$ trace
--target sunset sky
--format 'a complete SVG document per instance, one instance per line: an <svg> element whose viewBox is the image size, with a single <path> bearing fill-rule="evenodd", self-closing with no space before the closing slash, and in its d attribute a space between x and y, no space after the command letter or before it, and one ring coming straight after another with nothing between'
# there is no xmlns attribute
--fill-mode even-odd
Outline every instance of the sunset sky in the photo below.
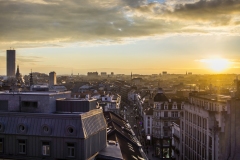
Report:
<svg viewBox="0 0 240 160"><path fill-rule="evenodd" d="M197 74L220 73L233 73L240 74L240 0L231 1L227 0L208 0L204 1L184 0L95 0L0 0L0 75L6 75L6 50L11 47L16 50L17 58L17 62L20 66L20 70L22 74L28 74L31 69L35 72L49 73L50 71L54 71L58 74L71 74L72 70L74 74L85 74L89 71L108 72L113 72L121 74L130 74L131 72L141 74L155 74L164 71L168 71L168 73L183 74L187 71Z"/></svg>

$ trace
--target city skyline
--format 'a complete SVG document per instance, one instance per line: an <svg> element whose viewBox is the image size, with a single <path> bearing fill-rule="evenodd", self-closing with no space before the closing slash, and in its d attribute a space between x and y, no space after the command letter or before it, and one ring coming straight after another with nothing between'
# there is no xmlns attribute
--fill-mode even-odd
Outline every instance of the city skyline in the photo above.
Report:
<svg viewBox="0 0 240 160"><path fill-rule="evenodd" d="M103 2L98 0L92 1L52 1L36 0L32 1L26 0L20 2L3 0L0 9L1 14L0 19L2 23L0 27L0 75L6 75L6 51L11 47L16 50L16 62L20 67L23 75L30 73L31 69L37 72L49 73L51 71L55 71L58 75L63 74L84 74L95 71L101 72L125 74L135 73L142 74L158 74L165 70L171 74L183 74L187 71L196 74L216 74L221 73L236 74L240 74L240 64L239 27L240 9L239 1L170 1L168 0L150 1L139 0L135 2L127 1L108 0Z"/></svg>

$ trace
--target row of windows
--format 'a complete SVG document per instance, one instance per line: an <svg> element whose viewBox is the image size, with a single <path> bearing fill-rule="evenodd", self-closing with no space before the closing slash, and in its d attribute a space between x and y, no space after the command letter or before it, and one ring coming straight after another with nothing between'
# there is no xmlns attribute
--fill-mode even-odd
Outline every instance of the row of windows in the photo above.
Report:
<svg viewBox="0 0 240 160"><path fill-rule="evenodd" d="M185 133L189 134L192 138L193 137L199 141L200 141L205 144L206 144L207 138L206 133L205 133L201 131L191 127L187 124L186 123L186 128Z"/></svg>
<svg viewBox="0 0 240 160"><path fill-rule="evenodd" d="M202 118L202 117L195 114L193 114L189 112L185 112L185 114L186 120L187 120L192 123L199 126L204 128L205 130L207 127L207 119L206 118Z"/></svg>
<svg viewBox="0 0 240 160"><path fill-rule="evenodd" d="M199 150L197 152L192 150L192 148L185 145L185 155L188 159L192 160L193 159L206 159L207 155L206 157L206 146L205 148L203 147L199 147Z"/></svg>
<svg viewBox="0 0 240 160"><path fill-rule="evenodd" d="M21 124L18 124L17 128L17 132L20 133L27 133L28 129L27 125L23 123L19 123ZM51 134L52 130L52 128L51 127L47 125L43 125L42 128L42 133L45 134ZM67 126L66 129L66 133L70 135L75 135L73 134L77 132L76 131L75 127L71 126ZM6 126L2 123L0 121L0 132L4 132Z"/></svg>
<svg viewBox="0 0 240 160"><path fill-rule="evenodd" d="M191 98L191 103L196 104L194 105L199 105L201 107L205 107L203 108L212 110L216 111L219 111L220 110L220 106L223 111L227 110L226 109L226 107L221 105L220 103L215 103L207 101L205 101L195 98Z"/></svg>
<svg viewBox="0 0 240 160"><path fill-rule="evenodd" d="M42 141L41 144L41 151L43 156L50 156L51 154L51 142L47 141ZM20 138L17 142L18 148L18 153L21 154L27 154L27 140L21 139ZM76 148L75 143L66 143L67 151L67 156L70 157L75 157L75 152ZM4 139L0 138L0 153L4 153Z"/></svg>
<svg viewBox="0 0 240 160"><path fill-rule="evenodd" d="M172 109L178 109L177 105L175 103L173 106L172 104ZM168 105L164 105L163 109L166 110L168 110L169 105L168 107ZM162 109L160 105L157 104L155 108L158 109ZM184 105L181 105L181 109L183 109Z"/></svg>
<svg viewBox="0 0 240 160"><path fill-rule="evenodd" d="M169 112L171 115L171 117L179 117L179 112L177 111L167 112L169 111L164 111L163 114L164 117L169 117ZM154 112L154 116L160 117L161 116L161 112Z"/></svg>

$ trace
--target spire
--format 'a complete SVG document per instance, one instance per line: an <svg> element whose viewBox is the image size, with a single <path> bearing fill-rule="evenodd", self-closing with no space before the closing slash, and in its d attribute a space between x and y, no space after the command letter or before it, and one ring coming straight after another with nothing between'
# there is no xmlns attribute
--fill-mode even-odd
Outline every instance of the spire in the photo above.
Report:
<svg viewBox="0 0 240 160"><path fill-rule="evenodd" d="M19 78L20 74L19 67L19 65L17 65L16 78Z"/></svg>
<svg viewBox="0 0 240 160"><path fill-rule="evenodd" d="M131 81L132 79L132 71L131 73Z"/></svg>
<svg viewBox="0 0 240 160"><path fill-rule="evenodd" d="M32 70L31 68L30 79L30 86L34 85L33 84L33 79Z"/></svg>

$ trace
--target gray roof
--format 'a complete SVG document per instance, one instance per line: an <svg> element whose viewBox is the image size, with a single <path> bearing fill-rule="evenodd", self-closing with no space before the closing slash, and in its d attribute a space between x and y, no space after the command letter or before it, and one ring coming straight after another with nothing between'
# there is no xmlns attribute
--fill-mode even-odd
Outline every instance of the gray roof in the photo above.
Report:
<svg viewBox="0 0 240 160"><path fill-rule="evenodd" d="M79 114L56 114L34 113L8 112L0 112L0 124L4 127L0 131L5 134L20 135L26 135L39 136L46 135L50 137L67 137L82 138L86 138L100 131L101 130L106 129L106 123L102 111L95 109L97 110L92 110L88 112ZM49 128L49 132L44 132L43 127L46 126ZM23 125L25 129L24 131L20 131L20 125ZM69 128L73 129L72 133L69 132Z"/></svg>
<svg viewBox="0 0 240 160"><path fill-rule="evenodd" d="M168 98L164 95L166 94L161 93L157 93L154 97L154 102L163 102L168 101Z"/></svg>

